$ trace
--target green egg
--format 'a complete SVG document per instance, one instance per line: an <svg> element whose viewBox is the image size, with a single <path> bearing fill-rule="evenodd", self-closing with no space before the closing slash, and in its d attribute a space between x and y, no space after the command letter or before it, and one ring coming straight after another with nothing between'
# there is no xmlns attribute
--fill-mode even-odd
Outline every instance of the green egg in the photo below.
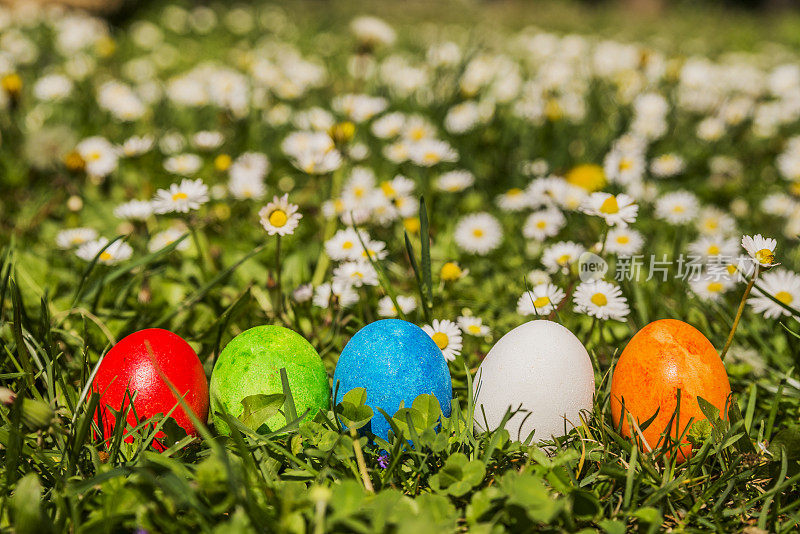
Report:
<svg viewBox="0 0 800 534"><path fill-rule="evenodd" d="M280 370L285 367L289 385L298 416L308 411L305 419L312 419L320 410L324 411L329 408L330 396L330 387L325 367L319 355L312 345L298 333L280 326L266 325L252 328L238 335L224 348L213 369L210 382L212 421L220 434L230 434L229 427L218 413L225 412L234 417L239 417L243 411L242 399L255 394L279 394L283 392ZM281 412L267 419L266 426L273 431L285 426L286 420Z"/></svg>

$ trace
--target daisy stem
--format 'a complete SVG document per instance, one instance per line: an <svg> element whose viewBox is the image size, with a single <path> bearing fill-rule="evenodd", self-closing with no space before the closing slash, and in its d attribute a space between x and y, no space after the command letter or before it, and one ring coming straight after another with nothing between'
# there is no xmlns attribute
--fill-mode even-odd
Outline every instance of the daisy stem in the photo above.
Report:
<svg viewBox="0 0 800 534"><path fill-rule="evenodd" d="M275 260L276 278L277 300L276 308L277 316L281 315L283 311L283 296L282 292L281 269L281 235L277 235L276 252Z"/></svg>
<svg viewBox="0 0 800 534"><path fill-rule="evenodd" d="M584 345L588 347L592 339L596 324L597 324L597 317L593 317L591 325L587 335L586 341L585 341Z"/></svg>
<svg viewBox="0 0 800 534"><path fill-rule="evenodd" d="M723 361L732 343L735 332L737 328L745 307L746 301L760 273L760 265L756 265L753 276L747 286L740 302L731 330L724 346L720 354L720 357Z"/></svg>
<svg viewBox="0 0 800 534"><path fill-rule="evenodd" d="M361 474L363 484L366 490L370 493L374 493L375 491L367 470L366 464L360 442L355 427L350 427L349 432L353 442L353 446L359 473Z"/></svg>

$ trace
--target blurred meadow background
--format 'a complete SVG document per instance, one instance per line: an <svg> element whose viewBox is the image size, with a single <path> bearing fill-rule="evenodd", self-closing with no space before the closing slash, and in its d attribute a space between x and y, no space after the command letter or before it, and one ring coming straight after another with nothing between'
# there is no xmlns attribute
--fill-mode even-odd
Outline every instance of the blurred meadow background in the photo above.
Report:
<svg viewBox="0 0 800 534"><path fill-rule="evenodd" d="M688 2L466 1L131 2L17 2L0 3L0 530L14 532L533 532L792 532L800 525L800 273L800 11L794 1ZM398 434L385 441L344 428L366 423L373 411L352 398L309 421L300 417L279 433L245 417L229 437L204 420L192 436L161 415L105 437L94 418L97 399L89 394L92 373L111 346L130 333L148 327L167 328L189 341L209 377L223 347L238 334L261 323L287 326L310 340L332 378L338 355L359 328L384 317L400 317L426 328L448 362L455 392L450 418L426 397L393 420ZM690 435L696 453L680 464L666 446L645 452L613 423L610 407L611 375L620 352L639 328L662 317L684 320L699 329L719 351L735 335L724 360L733 393L728 413L708 412ZM517 437L504 428L482 433L473 425L473 383L478 367L495 342L514 327L538 317L556 320L578 336L591 355L596 386L593 407L566 436ZM617 276L637 256L665 259L663 275ZM581 279L578 260L589 251L609 266L603 280ZM693 274L678 258L697 259Z"/></svg>

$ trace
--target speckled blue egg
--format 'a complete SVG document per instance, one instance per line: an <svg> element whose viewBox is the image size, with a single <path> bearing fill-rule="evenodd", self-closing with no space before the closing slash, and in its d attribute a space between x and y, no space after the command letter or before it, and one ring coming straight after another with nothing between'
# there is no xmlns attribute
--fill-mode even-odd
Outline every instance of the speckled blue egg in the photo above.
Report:
<svg viewBox="0 0 800 534"><path fill-rule="evenodd" d="M451 411L452 387L449 369L441 351L431 338L419 327L406 321L395 319L386 319L369 324L357 332L346 345L337 363L334 375L333 387L336 392L336 403L340 402L346 393L358 387L365 388L367 395L366 404L373 408L374 414L369 426L372 433L387 440L390 427L384 416L377 410L378 406L390 415L394 415L403 401L405 407L410 407L418 395L431 394L436 397L445 416L449 416Z"/></svg>

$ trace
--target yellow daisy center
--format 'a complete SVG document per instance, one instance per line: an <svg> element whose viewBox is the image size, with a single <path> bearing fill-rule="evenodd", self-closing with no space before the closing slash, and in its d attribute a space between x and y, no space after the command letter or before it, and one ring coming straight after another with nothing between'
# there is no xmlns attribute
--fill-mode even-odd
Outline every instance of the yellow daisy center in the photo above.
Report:
<svg viewBox="0 0 800 534"><path fill-rule="evenodd" d="M403 224L405 229L410 232L415 234L420 231L420 222L419 218L415 217L404 218Z"/></svg>
<svg viewBox="0 0 800 534"><path fill-rule="evenodd" d="M717 255L721 252L719 246L715 245L710 245L712 246L709 246L707 251L709 255Z"/></svg>
<svg viewBox="0 0 800 534"><path fill-rule="evenodd" d="M415 127L417 128L412 128L410 132L409 133L409 137L417 141L425 137L425 131L424 129L420 127Z"/></svg>
<svg viewBox="0 0 800 534"><path fill-rule="evenodd" d="M619 170L621 171L625 171L631 169L633 165L632 161L628 159L621 159L619 165Z"/></svg>
<svg viewBox="0 0 800 534"><path fill-rule="evenodd" d="M672 210L675 213L682 213L685 211L685 207L681 205L675 205Z"/></svg>
<svg viewBox="0 0 800 534"><path fill-rule="evenodd" d="M349 250L352 249L354 245L352 241L346 241L342 244L342 248L345 250Z"/></svg>
<svg viewBox="0 0 800 534"><path fill-rule="evenodd" d="M583 164L575 167L568 172L566 178L569 183L580 187L588 191L596 191L602 188L606 184L606 179L602 166L591 164Z"/></svg>
<svg viewBox="0 0 800 534"><path fill-rule="evenodd" d="M449 342L449 338L445 333L441 332L436 332L432 337L433 340L440 349L443 350L448 346Z"/></svg>
<svg viewBox="0 0 800 534"><path fill-rule="evenodd" d="M547 225L546 222L547 221L541 220L536 223L536 227L540 229L545 229Z"/></svg>
<svg viewBox="0 0 800 534"><path fill-rule="evenodd" d="M609 196L601 205L599 211L602 213L611 215L619 212L619 206L617 200L615 196Z"/></svg>
<svg viewBox="0 0 800 534"><path fill-rule="evenodd" d="M755 253L755 258L758 262L762 264L769 265L773 263L774 259L774 255L772 251L768 249L761 249Z"/></svg>
<svg viewBox="0 0 800 534"><path fill-rule="evenodd" d="M729 264L726 269L728 273L728 274L732 275L733 274L737 271L737 268L735 264Z"/></svg>
<svg viewBox="0 0 800 534"><path fill-rule="evenodd" d="M282 227L288 222L288 216L283 210L277 209L270 213L268 218L269 222L272 226L278 227Z"/></svg>
<svg viewBox="0 0 800 534"><path fill-rule="evenodd" d="M231 166L232 160L230 156L226 154L221 154L216 157L214 161L214 165L217 170L221 172L226 170Z"/></svg>
<svg viewBox="0 0 800 534"><path fill-rule="evenodd" d="M591 298L590 300L594 305L599 306L604 306L608 304L608 300L606 296L602 293L595 293Z"/></svg>
<svg viewBox="0 0 800 534"><path fill-rule="evenodd" d="M484 232L483 229L478 228L474 228L472 232L473 236L477 238L480 238L484 236Z"/></svg>
<svg viewBox="0 0 800 534"><path fill-rule="evenodd" d="M390 182L384 182L380 183L380 186L383 192L386 196L392 196L396 194L396 192Z"/></svg>
<svg viewBox="0 0 800 534"><path fill-rule="evenodd" d="M716 282L710 282L707 287L707 290L711 292L716 293L722 291L723 287L722 283L718 282L714 281Z"/></svg>
<svg viewBox="0 0 800 534"><path fill-rule="evenodd" d="M556 260L559 265L563 265L567 264L570 260L571 256L568 254L563 254Z"/></svg>
<svg viewBox="0 0 800 534"><path fill-rule="evenodd" d="M99 255L99 260L104 261L109 261L113 259L113 255L106 251L104 251Z"/></svg>
<svg viewBox="0 0 800 534"><path fill-rule="evenodd" d="M620 244L626 244L630 242L630 240L629 236L625 235L620 235L622 236L618 236L616 241Z"/></svg>
<svg viewBox="0 0 800 534"><path fill-rule="evenodd" d="M462 275L462 271L458 265L452 262L449 262L444 264L441 270L440 275L443 280L448 281L454 281L459 279Z"/></svg>
<svg viewBox="0 0 800 534"><path fill-rule="evenodd" d="M533 301L534 307L538 308L542 308L546 306L551 302L548 296L543 296L537 298Z"/></svg>
<svg viewBox="0 0 800 534"><path fill-rule="evenodd" d="M789 292L785 291L781 291L775 294L776 299L784 304L788 305L793 302L794 298Z"/></svg>
<svg viewBox="0 0 800 534"><path fill-rule="evenodd" d="M176 202L180 200L184 200L188 198L187 194L183 192L179 192L172 195L172 200Z"/></svg>
<svg viewBox="0 0 800 534"><path fill-rule="evenodd" d="M476 335L480 333L481 329L478 325L472 324L467 327L467 330L472 334Z"/></svg>
<svg viewBox="0 0 800 534"><path fill-rule="evenodd" d="M507 193L507 195L511 197L515 197L519 196L523 192L521 189L517 188L511 188Z"/></svg>

